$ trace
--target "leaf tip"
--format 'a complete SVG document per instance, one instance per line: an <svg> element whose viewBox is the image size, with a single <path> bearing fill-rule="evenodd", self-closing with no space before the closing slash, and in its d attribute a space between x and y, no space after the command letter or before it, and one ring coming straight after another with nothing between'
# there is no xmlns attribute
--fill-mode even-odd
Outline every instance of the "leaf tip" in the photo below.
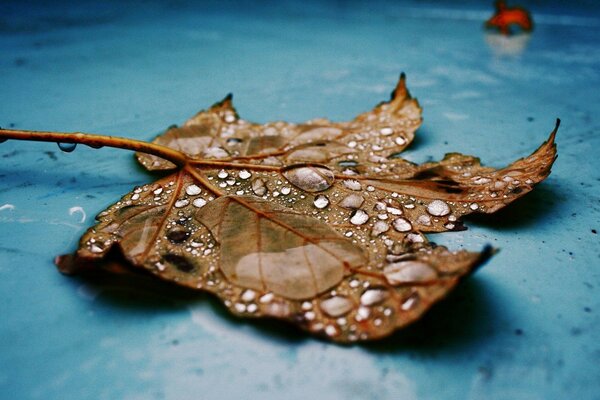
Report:
<svg viewBox="0 0 600 400"><path fill-rule="evenodd" d="M401 72L398 82L395 88L392 92L390 98L391 96L391 101L395 100L396 98L400 98L402 99L406 97L410 97L407 90L406 85L406 74L403 72Z"/></svg>

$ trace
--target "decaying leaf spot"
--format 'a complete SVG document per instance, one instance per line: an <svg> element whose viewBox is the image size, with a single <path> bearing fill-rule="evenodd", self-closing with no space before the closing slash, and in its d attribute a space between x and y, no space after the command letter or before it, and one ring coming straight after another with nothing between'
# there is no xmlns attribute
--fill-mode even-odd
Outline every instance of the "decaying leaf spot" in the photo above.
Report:
<svg viewBox="0 0 600 400"><path fill-rule="evenodd" d="M461 218L470 213L493 213L525 194L547 177L556 156L555 133L531 155L498 170L482 166L477 158L454 153L447 154L443 160L417 165L398 156L410 143L421 122L421 108L407 91L403 74L390 100L348 122L331 122L322 118L301 124L274 122L261 125L243 121L233 107L231 95L178 127L171 127L151 143L94 135L1 130L0 138L54 141L134 149L141 164L149 170L172 170L171 174L135 189L97 216L98 223L83 235L76 255L58 259L59 269L68 274L83 268L99 268L110 253L120 252L129 265L104 264L110 272L147 271L167 281L216 294L234 314L249 317L269 316L286 320L310 332L341 342L379 339L418 319L494 252L488 247L483 252L453 251L429 243L424 233L463 230Z"/></svg>

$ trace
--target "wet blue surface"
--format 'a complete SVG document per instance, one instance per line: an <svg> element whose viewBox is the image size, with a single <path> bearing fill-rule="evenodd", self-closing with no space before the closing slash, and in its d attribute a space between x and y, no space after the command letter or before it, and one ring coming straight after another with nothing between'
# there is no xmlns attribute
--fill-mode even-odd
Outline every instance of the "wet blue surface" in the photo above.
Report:
<svg viewBox="0 0 600 400"><path fill-rule="evenodd" d="M298 121L324 116L337 120L348 119L387 98L401 70L408 74L408 86L424 107L424 123L406 157L415 162L439 159L449 150L478 155L488 165L499 167L530 153L546 138L558 116L563 122L557 139L559 156L550 178L529 195L497 216L467 220L468 231L434 236L435 241L456 248L478 249L488 242L502 250L476 276L417 325L377 344L343 347L313 339L285 325L242 321L229 317L217 301L143 284L133 289L126 282L81 280L61 276L52 265L53 256L74 250L80 236L98 212L135 186L152 180L125 151L82 148L68 154L47 143L5 142L0 149L0 399L182 399L186 398L337 399L600 399L600 386L600 186L600 62L600 8L595 2L531 2L537 26L533 35L507 39L484 33L480 26L492 10L488 2L407 3L277 2L251 6L219 1L195 6L176 1L143 4L114 2L49 5L3 2L0 6L0 127L93 132L147 139L234 91L235 104L243 118L260 122L279 119Z"/></svg>

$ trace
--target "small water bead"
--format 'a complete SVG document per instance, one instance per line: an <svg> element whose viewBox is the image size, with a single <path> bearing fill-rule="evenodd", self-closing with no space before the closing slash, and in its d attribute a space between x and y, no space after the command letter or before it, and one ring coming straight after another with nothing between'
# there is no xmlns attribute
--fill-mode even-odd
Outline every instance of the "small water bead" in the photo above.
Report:
<svg viewBox="0 0 600 400"><path fill-rule="evenodd" d="M381 221L377 221L373 226L373 228L371 232L372 236L378 236L383 233L388 231L390 227L386 222Z"/></svg>
<svg viewBox="0 0 600 400"><path fill-rule="evenodd" d="M167 239L174 243L181 243L185 241L190 235L189 231L186 229L182 227L177 227L167 233Z"/></svg>
<svg viewBox="0 0 600 400"><path fill-rule="evenodd" d="M257 304L251 303L252 304L248 304L246 310L249 313L255 313L258 309L258 308Z"/></svg>
<svg viewBox="0 0 600 400"><path fill-rule="evenodd" d="M290 194L291 190L291 188L287 187L282 187L280 192L281 192L282 195L286 195Z"/></svg>
<svg viewBox="0 0 600 400"><path fill-rule="evenodd" d="M357 146L357 142L355 141L352 141L348 142L348 147L353 148L355 148Z"/></svg>
<svg viewBox="0 0 600 400"><path fill-rule="evenodd" d="M374 288L366 290L361 296L360 299L361 304L365 306L372 306L380 303L384 301L389 297L389 293L387 290L379 288Z"/></svg>
<svg viewBox="0 0 600 400"><path fill-rule="evenodd" d="M405 299L401 305L401 309L404 311L408 311L415 308L418 304L420 298L417 292L411 294L406 300Z"/></svg>
<svg viewBox="0 0 600 400"><path fill-rule="evenodd" d="M450 209L448 205L448 204L441 200L434 200L427 206L427 210L431 215L438 216L444 216L450 213Z"/></svg>
<svg viewBox="0 0 600 400"><path fill-rule="evenodd" d="M71 152L75 150L77 145L76 143L64 143L58 142L57 144L60 150L64 152Z"/></svg>
<svg viewBox="0 0 600 400"><path fill-rule="evenodd" d="M397 216L402 215L402 210L401 210L397 208L391 207L386 207L387 211L393 215Z"/></svg>
<svg viewBox="0 0 600 400"><path fill-rule="evenodd" d="M192 203L193 206L199 208L203 207L207 202L205 199L201 198L196 198Z"/></svg>
<svg viewBox="0 0 600 400"><path fill-rule="evenodd" d="M338 328L336 326L332 325L327 325L324 330L327 335L333 337L331 336L335 336L339 334Z"/></svg>
<svg viewBox="0 0 600 400"><path fill-rule="evenodd" d="M405 139L402 137L399 136L395 138L395 143L398 145L402 145L406 144L406 139Z"/></svg>
<svg viewBox="0 0 600 400"><path fill-rule="evenodd" d="M264 196L267 192L267 188L264 181L262 179L258 178L253 180L251 184L252 190L256 196Z"/></svg>
<svg viewBox="0 0 600 400"><path fill-rule="evenodd" d="M225 122L230 123L234 122L236 119L235 115L234 115L230 113L226 114L224 118Z"/></svg>
<svg viewBox="0 0 600 400"><path fill-rule="evenodd" d="M319 192L327 189L332 186L335 180L333 172L328 168L320 166L313 166L309 167L305 166L293 166L283 172L283 176L292 184L297 187L308 192Z"/></svg>
<svg viewBox="0 0 600 400"><path fill-rule="evenodd" d="M409 221L403 218L397 218L392 222L394 229L400 232L406 232L411 230L412 226Z"/></svg>
<svg viewBox="0 0 600 400"><path fill-rule="evenodd" d="M385 127L380 130L381 135L385 136L389 136L390 135L394 132L392 128L388 127Z"/></svg>
<svg viewBox="0 0 600 400"><path fill-rule="evenodd" d="M362 189L362 185L356 180L345 180L344 182L344 186L350 190L359 191Z"/></svg>
<svg viewBox="0 0 600 400"><path fill-rule="evenodd" d="M424 226L430 226L431 224L431 217L427 215L423 214L423 215L418 216L416 220L417 223Z"/></svg>
<svg viewBox="0 0 600 400"><path fill-rule="evenodd" d="M370 185L366 187L367 191L371 192L375 191L375 187Z"/></svg>
<svg viewBox="0 0 600 400"><path fill-rule="evenodd" d="M344 296L335 296L324 300L320 302L320 307L324 313L333 318L340 317L346 314L352 310L355 304L348 298Z"/></svg>
<svg viewBox="0 0 600 400"><path fill-rule="evenodd" d="M158 188L153 191L153 192L155 195L159 195L163 192L163 188L161 187Z"/></svg>
<svg viewBox="0 0 600 400"><path fill-rule="evenodd" d="M193 184L186 187L185 191L187 195L193 196L197 195L201 193L201 188L198 186L194 184Z"/></svg>
<svg viewBox="0 0 600 400"><path fill-rule="evenodd" d="M338 204L342 207L349 209L356 209L360 207L363 203L365 199L361 196L357 194L351 194L347 196Z"/></svg>
<svg viewBox="0 0 600 400"><path fill-rule="evenodd" d="M177 200L174 205L175 208L182 208L188 205L189 204L189 200L187 199L179 199L181 200Z"/></svg>
<svg viewBox="0 0 600 400"><path fill-rule="evenodd" d="M274 298L274 294L272 293L266 293L266 294L260 297L259 301L264 304L265 303L270 303Z"/></svg>
<svg viewBox="0 0 600 400"><path fill-rule="evenodd" d="M364 211L360 209L354 211L350 219L350 222L355 225L361 225L365 224L368 220L369 219L369 215Z"/></svg>
<svg viewBox="0 0 600 400"><path fill-rule="evenodd" d="M474 184L481 185L486 184L492 181L491 180L491 179L483 177L475 177L473 181Z"/></svg>
<svg viewBox="0 0 600 400"><path fill-rule="evenodd" d="M241 296L241 300L245 302L250 302L254 300L256 296L256 292L250 289L248 289L243 292Z"/></svg>
<svg viewBox="0 0 600 400"><path fill-rule="evenodd" d="M245 180L250 178L252 175L252 173L246 170L241 170L238 175L240 179L241 179Z"/></svg>
<svg viewBox="0 0 600 400"><path fill-rule="evenodd" d="M437 272L430 266L424 262L411 260L412 261L402 261L387 265L382 272L390 285L397 285L412 282L417 282L430 281L437 278Z"/></svg>
<svg viewBox="0 0 600 400"><path fill-rule="evenodd" d="M424 238L421 234L415 233L410 233L408 234L407 235L407 240L413 243L422 243L426 240Z"/></svg>
<svg viewBox="0 0 600 400"><path fill-rule="evenodd" d="M229 186L233 186L236 182L235 178L231 177L232 178L229 178L225 181Z"/></svg>
<svg viewBox="0 0 600 400"><path fill-rule="evenodd" d="M362 306L358 308L355 318L355 320L359 322L364 320L368 319L371 313L371 309L367 307L363 306Z"/></svg>
<svg viewBox="0 0 600 400"><path fill-rule="evenodd" d="M228 172L224 170L220 170L217 175L219 177L217 178L223 179L227 178L229 176Z"/></svg>
<svg viewBox="0 0 600 400"><path fill-rule="evenodd" d="M470 209L475 211L476 210L480 207L479 206L477 203L473 203L470 205Z"/></svg>
<svg viewBox="0 0 600 400"><path fill-rule="evenodd" d="M135 201L139 199L140 197L139 193L135 193L131 196L131 200Z"/></svg>
<svg viewBox="0 0 600 400"><path fill-rule="evenodd" d="M234 306L235 310L239 313L242 313L246 311L246 305L242 303L236 303Z"/></svg>
<svg viewBox="0 0 600 400"><path fill-rule="evenodd" d="M323 209L327 207L329 204L329 199L324 195L320 195L316 196L313 203L315 207L319 209Z"/></svg>

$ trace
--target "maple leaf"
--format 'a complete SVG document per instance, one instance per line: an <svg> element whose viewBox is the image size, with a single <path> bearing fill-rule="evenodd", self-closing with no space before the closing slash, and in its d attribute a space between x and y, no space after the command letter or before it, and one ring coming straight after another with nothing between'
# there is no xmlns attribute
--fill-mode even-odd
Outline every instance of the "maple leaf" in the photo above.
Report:
<svg viewBox="0 0 600 400"><path fill-rule="evenodd" d="M171 127L151 143L96 135L0 130L1 138L55 141L138 150L138 161L149 170L172 170L171 174L150 184L138 187L97 216L98 223L82 236L76 255L59 258L58 267L67 274L86 268L96 268L115 250L127 260L128 266L108 264L112 272L124 268L146 272L180 285L213 293L236 315L248 317L274 317L291 322L308 331L341 342L378 339L416 320L494 253L490 247L481 252L453 251L431 244L423 233L462 230L461 217L471 213L493 213L528 192L548 175L556 155L555 136L559 121L549 139L532 154L498 170L482 166L477 158L452 152L441 161L416 165L398 156L409 145L421 123L421 108L407 91L403 74L389 100L345 123L319 119L300 124L274 122L261 125L242 120L234 108L231 96L192 117L182 127Z"/></svg>

